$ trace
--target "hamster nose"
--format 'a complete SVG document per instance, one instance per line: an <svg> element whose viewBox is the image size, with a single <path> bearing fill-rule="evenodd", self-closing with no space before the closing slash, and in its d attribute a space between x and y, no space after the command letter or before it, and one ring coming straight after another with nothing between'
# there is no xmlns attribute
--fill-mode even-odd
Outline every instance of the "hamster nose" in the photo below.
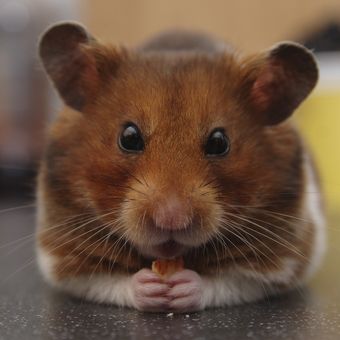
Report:
<svg viewBox="0 0 340 340"><path fill-rule="evenodd" d="M156 227L161 229L170 230L176 230L185 229L188 225L190 221L190 214L188 214L188 210L187 203L176 196L169 196L163 201L157 203L157 207L153 212L153 221Z"/></svg>

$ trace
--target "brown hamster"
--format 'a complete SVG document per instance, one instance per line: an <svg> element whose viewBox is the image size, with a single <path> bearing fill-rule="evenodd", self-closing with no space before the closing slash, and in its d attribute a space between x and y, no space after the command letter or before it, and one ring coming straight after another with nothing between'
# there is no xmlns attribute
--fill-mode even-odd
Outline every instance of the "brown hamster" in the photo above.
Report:
<svg viewBox="0 0 340 340"><path fill-rule="evenodd" d="M93 38L80 24L62 23L49 28L43 35L40 44L40 56L46 71L66 105L51 128L39 175L38 204L37 252L42 273L54 286L87 299L150 311L191 311L252 301L296 287L313 274L318 266L325 247L325 227L316 172L299 133L287 119L314 88L318 77L317 65L311 52L296 43L284 42L258 54L244 57L218 41L196 33L176 32L163 34L134 49L117 48L105 45ZM183 257L185 268L164 279L151 271L152 260Z"/></svg>

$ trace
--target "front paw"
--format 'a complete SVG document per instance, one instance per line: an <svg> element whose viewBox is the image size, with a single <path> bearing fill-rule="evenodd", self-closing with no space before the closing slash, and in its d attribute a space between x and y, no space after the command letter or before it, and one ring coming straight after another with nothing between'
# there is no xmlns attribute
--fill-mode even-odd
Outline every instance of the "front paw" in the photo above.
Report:
<svg viewBox="0 0 340 340"><path fill-rule="evenodd" d="M154 273L149 269L142 269L132 276L132 292L133 296L134 304L137 309L141 311L156 312L162 312L167 311L169 307L170 299L167 295L170 289L169 285L164 282L160 276Z"/></svg>
<svg viewBox="0 0 340 340"><path fill-rule="evenodd" d="M171 276L166 282L171 288L166 295L170 298L169 306L169 310L180 313L187 312L191 312L198 311L203 309L202 297L203 293L203 281L201 277L195 272L191 270L186 269L176 273Z"/></svg>

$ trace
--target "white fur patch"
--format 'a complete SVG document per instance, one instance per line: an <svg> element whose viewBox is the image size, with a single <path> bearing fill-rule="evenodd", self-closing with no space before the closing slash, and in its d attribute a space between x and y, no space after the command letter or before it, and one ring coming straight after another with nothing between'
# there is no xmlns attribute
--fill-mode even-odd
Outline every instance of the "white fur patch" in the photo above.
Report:
<svg viewBox="0 0 340 340"><path fill-rule="evenodd" d="M53 268L58 259L56 258L40 248L37 251L38 263L42 273L46 280L55 287L78 297L85 298L92 301L103 303L111 303L120 306L125 306L134 307L134 303L131 286L131 279L132 275L122 274L104 275L83 276L76 277L62 280L58 280L53 274Z"/></svg>
<svg viewBox="0 0 340 340"><path fill-rule="evenodd" d="M252 278L257 281L262 282L265 284L269 284L273 283L280 284L296 284L296 271L299 265L299 263L296 259L292 258L284 258L281 262L280 268L276 270L273 270L270 272L263 273L250 270L240 269L240 273L241 273L247 277Z"/></svg>
<svg viewBox="0 0 340 340"><path fill-rule="evenodd" d="M45 279L52 284L54 284L55 280L55 279L53 275L53 269L57 260L55 257L49 254L45 251L38 245L36 251L37 261L40 269Z"/></svg>
<svg viewBox="0 0 340 340"><path fill-rule="evenodd" d="M305 164L306 183L305 188L305 198L304 205L305 215L303 216L306 220L310 221L313 226L314 230L314 237L312 247L312 251L310 259L310 263L305 272L305 279L310 278L320 266L326 250L326 223L323 211L322 210L321 200L320 189L317 184L314 171L311 163L309 159L306 159Z"/></svg>
<svg viewBox="0 0 340 340"><path fill-rule="evenodd" d="M66 291L76 296L88 299L89 300L97 302L114 304L120 306L135 307L132 289L131 280L132 275L123 274L103 275L98 275L98 274L91 277L77 277L58 282L57 286Z"/></svg>
<svg viewBox="0 0 340 340"><path fill-rule="evenodd" d="M202 308L213 307L219 307L229 305L233 305L258 300L270 293L269 289L266 291L263 284L259 281L251 278L248 278L236 272L228 272L219 276L203 277L204 287L202 297Z"/></svg>
<svg viewBox="0 0 340 340"><path fill-rule="evenodd" d="M46 280L55 287L78 297L85 298L92 301L103 303L111 303L119 306L136 307L133 295L132 286L132 275L123 274L107 275L100 275L96 274L91 277L76 277L59 281L52 275L54 263L58 260L41 249L37 251L39 266ZM229 272L222 275L202 278L204 286L202 298L202 308L239 304L245 302L249 302L263 298L270 291L264 289L263 284L259 280L245 276L236 272Z"/></svg>

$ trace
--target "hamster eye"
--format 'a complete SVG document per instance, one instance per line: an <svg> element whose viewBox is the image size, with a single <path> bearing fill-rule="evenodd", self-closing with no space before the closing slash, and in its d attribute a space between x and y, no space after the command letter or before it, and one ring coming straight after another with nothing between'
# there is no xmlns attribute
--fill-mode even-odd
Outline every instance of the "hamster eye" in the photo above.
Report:
<svg viewBox="0 0 340 340"><path fill-rule="evenodd" d="M220 128L218 128L213 130L208 138L208 139L205 146L205 154L208 156L223 156L227 154L229 152L230 148L230 142L228 138L224 133L224 129Z"/></svg>
<svg viewBox="0 0 340 340"><path fill-rule="evenodd" d="M144 141L143 139L140 131L136 125L132 123L127 123L124 127L124 128L119 138L118 144L121 149L126 152L133 153L138 153L143 151L144 149Z"/></svg>

